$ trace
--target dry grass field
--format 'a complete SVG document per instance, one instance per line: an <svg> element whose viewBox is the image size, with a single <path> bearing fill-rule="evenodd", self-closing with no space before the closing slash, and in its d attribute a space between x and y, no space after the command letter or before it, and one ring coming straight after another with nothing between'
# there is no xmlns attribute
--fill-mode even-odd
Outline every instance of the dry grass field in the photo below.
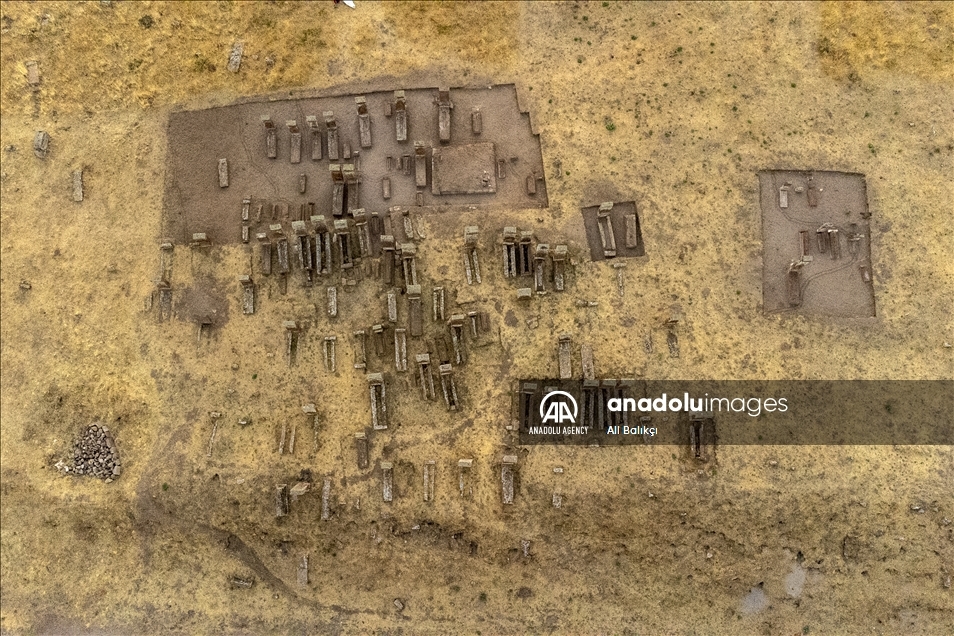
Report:
<svg viewBox="0 0 954 636"><path fill-rule="evenodd" d="M954 453L943 446L755 446L719 448L716 463L701 471L662 447L514 447L506 430L512 379L555 374L557 334L593 344L598 376L667 379L953 379L954 5L942 3L365 2L353 10L329 2L222 2L0 2L0 361L0 631L4 634L354 634L954 634ZM236 278L249 257L242 245L223 246L206 259L176 247L175 284L211 278L227 290L229 320L201 347L190 321L157 323L149 305L158 272L167 156L166 129L172 109L224 105L244 97L312 90L339 93L368 82L387 89L513 83L541 139L550 207L546 210L498 210L422 218L421 260L429 277L461 287L456 300L489 309L497 336L459 373L465 410L453 415L394 390L393 430L372 440L372 459L394 461L396 500L381 502L379 472L356 470L350 439L368 422L367 381L348 366L347 319L335 328L315 318L316 297L263 287L262 313L243 321ZM876 318L851 320L763 313L758 171L778 169L864 173L869 210ZM492 230L515 224L552 243L564 237L577 252L569 289L520 307L499 274L467 290L458 263L462 228L471 223ZM637 201L646 253L623 269L624 295L617 293L617 271L584 257L580 208L610 201ZM68 475L55 468L84 428L98 419L110 427L122 457L123 475L111 483ZM320 492L303 495L282 520L274 517L273 488L304 469L333 477L333 518L320 521ZM319 439L281 457L276 451L280 422L297 418L308 401L322 414ZM284 363L281 320L315 320L294 367ZM518 452L520 479L515 506L500 505L499 464L504 452ZM342 361L333 377L322 371L320 335L338 328ZM474 458L474 499L456 497L456 460ZM439 462L436 501L420 498L420 466L430 458ZM665 321L678 312L681 357L668 357ZM225 413L212 458L207 457L211 410ZM39 160L31 150L36 130L50 133L50 155ZM246 43L240 72L225 70L235 40ZM84 170L85 199L73 202L71 174ZM300 555L309 554L310 584L295 581ZM28 83L29 61L37 61L39 84ZM233 576L255 581L249 589L229 585ZM552 490L562 490L564 507L551 507ZM485 262L496 262L496 247L483 245ZM361 303L344 299L346 317Z"/></svg>

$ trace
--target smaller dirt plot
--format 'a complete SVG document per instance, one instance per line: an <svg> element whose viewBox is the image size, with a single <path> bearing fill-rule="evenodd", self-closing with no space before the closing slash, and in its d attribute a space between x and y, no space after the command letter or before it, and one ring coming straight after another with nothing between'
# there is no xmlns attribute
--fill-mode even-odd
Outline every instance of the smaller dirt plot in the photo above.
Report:
<svg viewBox="0 0 954 636"><path fill-rule="evenodd" d="M583 218L591 259L597 261L618 257L631 257L644 256L645 252L640 223L635 202L605 203L581 209Z"/></svg>
<svg viewBox="0 0 954 636"><path fill-rule="evenodd" d="M813 171L765 171L759 173L763 239L763 307L765 313L788 312L848 317L870 317L875 315L870 254L870 229L864 176L859 174Z"/></svg>

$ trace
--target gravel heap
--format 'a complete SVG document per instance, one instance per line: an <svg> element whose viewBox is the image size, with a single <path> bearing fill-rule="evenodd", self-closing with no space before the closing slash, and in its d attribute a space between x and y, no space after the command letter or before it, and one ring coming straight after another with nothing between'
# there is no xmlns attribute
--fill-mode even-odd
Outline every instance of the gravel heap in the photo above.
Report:
<svg viewBox="0 0 954 636"><path fill-rule="evenodd" d="M108 428L101 424L92 424L74 444L72 469L67 471L80 475L88 475L99 478L112 480L120 475L121 471L118 450Z"/></svg>

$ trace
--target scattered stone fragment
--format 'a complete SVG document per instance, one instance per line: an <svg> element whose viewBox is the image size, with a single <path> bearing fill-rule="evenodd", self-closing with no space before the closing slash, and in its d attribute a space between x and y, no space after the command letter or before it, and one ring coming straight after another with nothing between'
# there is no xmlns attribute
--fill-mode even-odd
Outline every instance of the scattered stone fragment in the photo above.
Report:
<svg viewBox="0 0 954 636"><path fill-rule="evenodd" d="M514 488L515 466L518 458L514 455L504 455L502 463L501 474L502 502L505 504L514 504ZM527 552L529 548L529 543L525 550Z"/></svg>
<svg viewBox="0 0 954 636"><path fill-rule="evenodd" d="M331 495L331 478L326 477L323 482L322 496L321 501L321 519L327 521L330 517Z"/></svg>
<svg viewBox="0 0 954 636"><path fill-rule="evenodd" d="M667 332L667 344L669 349L670 357L675 358L679 358L679 347L678 338L676 334L674 326L671 324Z"/></svg>
<svg viewBox="0 0 954 636"><path fill-rule="evenodd" d="M462 498L471 498L473 495L473 486L470 479L470 475L473 467L473 459L467 458L469 459L461 459L458 461L459 483L459 489Z"/></svg>
<svg viewBox="0 0 954 636"><path fill-rule="evenodd" d="M297 577L299 586L307 586L309 582L308 567L308 555L306 554L301 557L298 567L298 575Z"/></svg>
<svg viewBox="0 0 954 636"><path fill-rule="evenodd" d="M49 152L49 146L50 138L48 133L44 131L37 131L34 138L33 147L35 156L41 159L45 159Z"/></svg>
<svg viewBox="0 0 954 636"><path fill-rule="evenodd" d="M35 60L31 60L26 62L27 76L27 81L31 86L35 86L39 84L40 80L38 64Z"/></svg>
<svg viewBox="0 0 954 636"><path fill-rule="evenodd" d="M229 56L229 60L227 66L228 71L235 73L239 71L242 59L244 48L244 43L241 41L236 41L233 46Z"/></svg>
<svg viewBox="0 0 954 636"><path fill-rule="evenodd" d="M386 406L386 392L383 374L379 373L367 374L367 378L369 383L372 418L372 427L376 430L382 430L387 428L388 424Z"/></svg>
<svg viewBox="0 0 954 636"><path fill-rule="evenodd" d="M74 202L82 202L84 199L83 169L73 171L72 177L73 189L73 198Z"/></svg>
<svg viewBox="0 0 954 636"><path fill-rule="evenodd" d="M311 483L306 481L299 481L295 486L290 489L290 495L294 498L301 496L306 493L310 490Z"/></svg>
<svg viewBox="0 0 954 636"><path fill-rule="evenodd" d="M229 175L228 162L226 158L220 158L218 162L218 174L219 186L222 188L227 188L229 184Z"/></svg>
<svg viewBox="0 0 954 636"><path fill-rule="evenodd" d="M367 437L364 432L359 432L354 435L357 459L357 467L362 470L368 468L369 450Z"/></svg>
<svg viewBox="0 0 954 636"><path fill-rule="evenodd" d="M289 511L289 490L287 484L280 484L276 486L275 493L275 517L283 517L288 515Z"/></svg>
<svg viewBox="0 0 954 636"><path fill-rule="evenodd" d="M250 577L231 576L229 580L230 587L234 589L247 589L252 587L254 580Z"/></svg>
<svg viewBox="0 0 954 636"><path fill-rule="evenodd" d="M584 379L592 380L595 379L595 369L592 344L586 343L581 346L581 353L582 367Z"/></svg>
<svg viewBox="0 0 954 636"><path fill-rule="evenodd" d="M384 502L393 502L393 462L381 462L382 476L382 493Z"/></svg>
<svg viewBox="0 0 954 636"><path fill-rule="evenodd" d="M572 375L571 352L571 339L569 334L563 334L559 336L558 358L559 374L560 379L570 379Z"/></svg>

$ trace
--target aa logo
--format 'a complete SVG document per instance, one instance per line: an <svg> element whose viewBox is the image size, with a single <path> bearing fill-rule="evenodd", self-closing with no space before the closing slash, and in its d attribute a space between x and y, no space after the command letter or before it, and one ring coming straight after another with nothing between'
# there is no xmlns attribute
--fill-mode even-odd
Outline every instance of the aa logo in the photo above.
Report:
<svg viewBox="0 0 954 636"><path fill-rule="evenodd" d="M563 391L551 391L544 396L540 405L540 413L542 420L542 425L550 422L558 424L569 423L574 423L578 413L578 408L577 403L574 397L568 393Z"/></svg>

